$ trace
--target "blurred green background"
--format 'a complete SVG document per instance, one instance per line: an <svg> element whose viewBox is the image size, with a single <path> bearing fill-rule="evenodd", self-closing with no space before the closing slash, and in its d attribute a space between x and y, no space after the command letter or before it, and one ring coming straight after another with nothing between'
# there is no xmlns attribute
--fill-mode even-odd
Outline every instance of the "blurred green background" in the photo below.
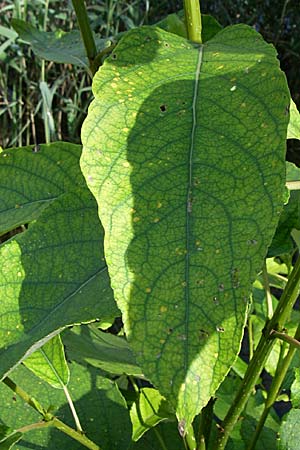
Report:
<svg viewBox="0 0 300 450"><path fill-rule="evenodd" d="M11 26L12 17L22 19L41 30L54 31L61 29L68 31L77 27L76 20L71 1L47 0L8 0L0 2L0 145L4 148L32 144L45 141L45 101L40 88L40 81L46 81L48 88L47 113L51 120L51 140L65 140L73 142L80 142L80 128L86 114L91 98L90 78L84 69L67 64L59 64L41 60L33 54L31 48L17 37ZM202 13L211 14L224 26L242 22L254 27L268 41L276 46L281 65L286 74L292 95L299 108L300 104L300 0L201 0ZM182 0L130 0L92 0L86 2L92 28L103 37L111 36L143 24L153 24L168 14L182 9ZM300 164L300 147L297 141L290 141L288 147L288 159Z"/></svg>

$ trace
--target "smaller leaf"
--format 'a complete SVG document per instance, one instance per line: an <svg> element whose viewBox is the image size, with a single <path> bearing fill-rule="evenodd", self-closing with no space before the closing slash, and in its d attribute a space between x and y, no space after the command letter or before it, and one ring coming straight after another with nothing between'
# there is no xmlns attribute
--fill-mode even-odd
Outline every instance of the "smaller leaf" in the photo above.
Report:
<svg viewBox="0 0 300 450"><path fill-rule="evenodd" d="M63 347L60 336L58 335L54 337L38 350L28 357L24 362L24 363L32 372L55 388L61 389L68 384L70 375L68 366L66 361Z"/></svg>
<svg viewBox="0 0 300 450"><path fill-rule="evenodd" d="M151 388L142 388L137 400L133 405L130 411L130 415L133 426L133 430L132 439L135 441L139 440L146 431L155 426L160 422L170 417L175 420L175 416L172 413L168 404L164 397L162 397L158 390Z"/></svg>
<svg viewBox="0 0 300 450"><path fill-rule="evenodd" d="M280 428L280 440L278 446L279 450L299 450L300 432L299 424L300 420L300 409L291 409L285 417Z"/></svg>
<svg viewBox="0 0 300 450"><path fill-rule="evenodd" d="M72 64L86 67L88 63L84 46L80 34L80 30L73 30L67 33L62 30L58 30L54 32L50 32L40 31L28 23L18 19L12 19L12 25L22 40L29 42L32 46L33 50L40 58L60 63ZM97 52L99 52L108 46L111 41L109 38L103 39L94 34Z"/></svg>
<svg viewBox="0 0 300 450"><path fill-rule="evenodd" d="M291 398L292 404L294 408L300 408L300 369L296 367L295 372L295 379L291 387Z"/></svg>
<svg viewBox="0 0 300 450"><path fill-rule="evenodd" d="M64 344L66 348L68 359L87 364L97 367L105 371L120 375L125 373L131 375L144 378L142 371L136 362L130 346L124 338L118 337L108 333L104 333L98 329L95 324L86 326L75 326L70 330L66 330L62 335Z"/></svg>
<svg viewBox="0 0 300 450"><path fill-rule="evenodd" d="M287 139L300 139L300 115L296 105L292 99L291 98L290 109L290 119L287 132Z"/></svg>

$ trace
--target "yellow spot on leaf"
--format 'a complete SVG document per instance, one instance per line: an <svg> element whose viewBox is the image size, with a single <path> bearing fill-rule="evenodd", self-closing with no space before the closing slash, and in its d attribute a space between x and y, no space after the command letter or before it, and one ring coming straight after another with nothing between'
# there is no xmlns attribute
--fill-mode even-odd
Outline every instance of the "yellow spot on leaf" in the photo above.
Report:
<svg viewBox="0 0 300 450"><path fill-rule="evenodd" d="M154 218L153 221L154 223L158 223L160 220L160 218Z"/></svg>
<svg viewBox="0 0 300 450"><path fill-rule="evenodd" d="M158 209L162 207L162 203L160 201L157 203L157 207Z"/></svg>
<svg viewBox="0 0 300 450"><path fill-rule="evenodd" d="M111 87L113 88L117 88L117 84L115 83L111 83Z"/></svg>
<svg viewBox="0 0 300 450"><path fill-rule="evenodd" d="M145 293L150 293L151 292L151 288L149 287L147 287L145 291L147 292Z"/></svg>
<svg viewBox="0 0 300 450"><path fill-rule="evenodd" d="M130 131L129 128L126 127L122 129L123 132L128 133Z"/></svg>
<svg viewBox="0 0 300 450"><path fill-rule="evenodd" d="M139 222L140 220L140 218L138 217L134 217L133 220L133 222Z"/></svg>
<svg viewBox="0 0 300 450"><path fill-rule="evenodd" d="M160 308L160 312L163 313L167 312L168 308L165 306L161 306Z"/></svg>

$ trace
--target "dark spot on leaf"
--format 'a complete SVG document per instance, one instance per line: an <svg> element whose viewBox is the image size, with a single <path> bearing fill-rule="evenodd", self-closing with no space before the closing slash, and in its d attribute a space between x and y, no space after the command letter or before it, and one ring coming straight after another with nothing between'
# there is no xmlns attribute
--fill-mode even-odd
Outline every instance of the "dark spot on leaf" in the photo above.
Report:
<svg viewBox="0 0 300 450"><path fill-rule="evenodd" d="M168 328L168 334L171 334L173 332L173 328Z"/></svg>
<svg viewBox="0 0 300 450"><path fill-rule="evenodd" d="M199 337L200 339L204 339L209 337L209 333L206 331L202 329L200 329L199 332Z"/></svg>
<svg viewBox="0 0 300 450"><path fill-rule="evenodd" d="M170 45L166 42L164 43L165 47L169 47Z"/></svg>
<svg viewBox="0 0 300 450"><path fill-rule="evenodd" d="M160 111L162 112L166 112L167 108L165 104L161 104L163 105L160 105Z"/></svg>
<svg viewBox="0 0 300 450"><path fill-rule="evenodd" d="M223 333L225 330L223 326L217 326L216 329L218 332Z"/></svg>
<svg viewBox="0 0 300 450"><path fill-rule="evenodd" d="M112 55L112 59L116 60L117 58L117 56L114 52Z"/></svg>

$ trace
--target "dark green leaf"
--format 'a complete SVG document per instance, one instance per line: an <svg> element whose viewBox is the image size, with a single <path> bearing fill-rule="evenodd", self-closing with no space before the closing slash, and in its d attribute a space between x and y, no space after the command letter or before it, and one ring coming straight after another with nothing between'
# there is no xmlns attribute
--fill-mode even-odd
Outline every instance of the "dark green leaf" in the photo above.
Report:
<svg viewBox="0 0 300 450"><path fill-rule="evenodd" d="M79 167L79 160L81 153L81 146L64 142L55 142L55 143L40 145L36 153L33 146L9 149L0 153L0 177L1 181L0 192L0 235L18 226L35 220L42 211L54 200L65 192L72 190L77 186L85 186L86 184Z"/></svg>
<svg viewBox="0 0 300 450"><path fill-rule="evenodd" d="M88 369L72 363L70 368L71 374L69 386L69 390L82 427L88 438L96 442L104 450L127 450L131 441L131 424L126 404L115 383L100 376L97 370L90 367ZM75 427L74 420L64 394L61 390L51 388L47 383L40 381L25 367L19 366L12 375L14 382L39 400L44 407L53 406L53 414L73 428ZM25 450L40 449L55 450L60 449L81 450L85 447L51 426L43 429L30 431L23 435L20 445L20 449ZM37 412L26 404L18 397L13 400L13 392L2 383L0 383L0 391L1 417L7 424L16 429L29 424L39 422L41 417Z"/></svg>
<svg viewBox="0 0 300 450"><path fill-rule="evenodd" d="M110 320L120 314L114 302L103 254L103 232L97 214L96 202L89 191L85 188L60 196L40 215L38 221L32 224L26 232L18 235L0 247L1 262L0 271L0 374L1 378L24 358L39 348L65 327L72 324L92 321L98 318Z"/></svg>
<svg viewBox="0 0 300 450"><path fill-rule="evenodd" d="M54 32L47 32L38 30L30 24L20 19L12 19L12 26L23 40L26 41L32 45L33 50L40 58L60 63L72 64L86 67L88 64L86 53L79 30L73 30L69 32L65 32L61 30L57 30ZM95 41L98 53L111 44L111 40L109 38L103 39L94 34Z"/></svg>
<svg viewBox="0 0 300 450"><path fill-rule="evenodd" d="M66 330L63 334L63 341L66 348L68 359L83 363L87 363L102 370L116 374L124 374L133 375L139 377L143 377L142 371L137 365L133 353L126 340L123 338L115 336L109 333L105 333L97 329L96 325L88 325L90 326L73 327L72 330Z"/></svg>

